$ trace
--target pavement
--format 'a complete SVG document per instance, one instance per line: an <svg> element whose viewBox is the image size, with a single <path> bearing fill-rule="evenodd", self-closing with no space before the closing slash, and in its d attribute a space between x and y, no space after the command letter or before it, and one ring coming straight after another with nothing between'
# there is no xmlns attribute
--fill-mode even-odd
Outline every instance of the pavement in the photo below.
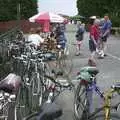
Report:
<svg viewBox="0 0 120 120"><path fill-rule="evenodd" d="M117 36L117 37L111 35L108 40L108 47L106 53L107 51L107 56L103 59L97 59L97 67L100 71L100 72L97 76L97 83L101 90L108 90L111 86L112 85L117 82L120 82L120 37ZM82 67L87 65L88 58L90 54L88 44L89 37L89 33L85 32L83 43L81 47L81 53L79 56L75 56L75 45L73 45L75 42L75 33L76 27L72 25L68 25L70 26L67 26L68 31L66 34L68 42L69 47L69 51L73 59L73 67L71 75L71 78L77 86L78 82L76 82L76 74L81 68ZM58 97L56 102L63 108L63 116L59 119L62 120L74 120L73 106L74 100L74 92L69 90L64 92ZM102 105L102 103L99 98L98 96L94 96L94 104L95 108L97 108ZM111 102L116 103L118 99L119 101L120 99L119 95L118 97ZM118 112L120 113L119 110Z"/></svg>

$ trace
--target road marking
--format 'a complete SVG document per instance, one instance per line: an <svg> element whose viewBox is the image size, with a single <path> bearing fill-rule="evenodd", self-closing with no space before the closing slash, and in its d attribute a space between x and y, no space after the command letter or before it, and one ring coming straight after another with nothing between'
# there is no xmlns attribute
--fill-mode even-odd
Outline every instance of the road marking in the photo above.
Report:
<svg viewBox="0 0 120 120"><path fill-rule="evenodd" d="M119 61L120 61L120 58L109 53L107 53L107 55Z"/></svg>

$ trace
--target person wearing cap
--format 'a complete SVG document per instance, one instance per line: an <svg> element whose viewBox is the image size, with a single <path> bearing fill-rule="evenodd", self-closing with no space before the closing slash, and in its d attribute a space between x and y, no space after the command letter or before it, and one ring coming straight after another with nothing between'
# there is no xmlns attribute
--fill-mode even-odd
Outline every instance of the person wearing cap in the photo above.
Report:
<svg viewBox="0 0 120 120"><path fill-rule="evenodd" d="M99 27L100 21L99 19L95 19L94 22L94 23L90 28L90 32L89 39L90 37L89 44L89 49L91 53L90 57L88 61L88 64L91 66L96 66L96 62L95 57L96 49L97 49L100 38L100 31Z"/></svg>

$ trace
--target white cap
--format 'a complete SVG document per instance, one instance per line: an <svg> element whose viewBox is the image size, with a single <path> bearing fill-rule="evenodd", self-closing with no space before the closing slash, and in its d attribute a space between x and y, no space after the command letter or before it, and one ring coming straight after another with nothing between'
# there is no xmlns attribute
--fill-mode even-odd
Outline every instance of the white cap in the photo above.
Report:
<svg viewBox="0 0 120 120"><path fill-rule="evenodd" d="M98 17L95 16L91 16L90 19L96 19Z"/></svg>

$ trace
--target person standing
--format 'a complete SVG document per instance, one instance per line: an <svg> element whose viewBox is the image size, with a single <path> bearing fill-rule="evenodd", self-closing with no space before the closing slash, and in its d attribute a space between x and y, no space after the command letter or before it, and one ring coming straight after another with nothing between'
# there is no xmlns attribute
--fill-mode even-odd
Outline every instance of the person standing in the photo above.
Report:
<svg viewBox="0 0 120 120"><path fill-rule="evenodd" d="M95 57L97 47L98 49L99 42L100 38L99 40L100 36L100 32L99 28L100 20L99 19L95 19L94 22L94 23L90 28L90 33L89 38L90 36L89 45L89 49L91 53L91 54L88 61L88 65L92 66L96 66L96 62Z"/></svg>
<svg viewBox="0 0 120 120"><path fill-rule="evenodd" d="M107 40L110 34L111 29L112 25L112 24L110 20L108 15L105 15L104 17L104 21L101 27L101 34L102 32L101 39L101 48L102 46L101 50L102 48L101 54L101 56L103 59L106 54L105 51L106 53L107 44Z"/></svg>
<svg viewBox="0 0 120 120"><path fill-rule="evenodd" d="M76 48L76 55L80 55L80 52L81 44L83 40L85 29L85 24L81 24L81 22L80 22L77 27L78 27L76 34L76 41L77 41L76 45L77 43Z"/></svg>
<svg viewBox="0 0 120 120"><path fill-rule="evenodd" d="M65 49L67 40L65 34L65 29L66 31L65 25L61 23L62 24L58 24L55 31L56 36L57 44L61 46L61 49L65 50L63 49Z"/></svg>

